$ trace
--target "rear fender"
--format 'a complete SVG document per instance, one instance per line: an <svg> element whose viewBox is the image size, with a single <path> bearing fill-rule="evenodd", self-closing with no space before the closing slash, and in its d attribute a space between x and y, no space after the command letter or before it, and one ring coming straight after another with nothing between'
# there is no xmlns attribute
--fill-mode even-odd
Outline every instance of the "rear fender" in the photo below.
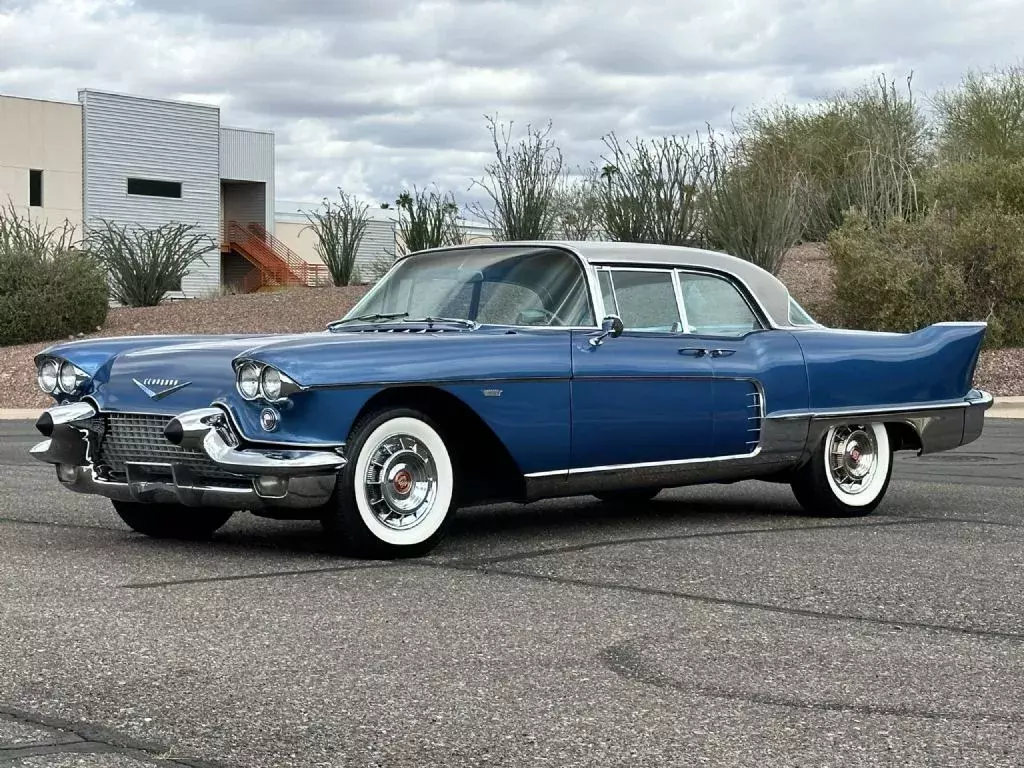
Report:
<svg viewBox="0 0 1024 768"><path fill-rule="evenodd" d="M982 322L951 322L931 325L907 334L823 329L808 329L793 333L804 352L807 369L811 411L851 408L890 408L900 406L939 404L963 400L970 392L987 325Z"/></svg>

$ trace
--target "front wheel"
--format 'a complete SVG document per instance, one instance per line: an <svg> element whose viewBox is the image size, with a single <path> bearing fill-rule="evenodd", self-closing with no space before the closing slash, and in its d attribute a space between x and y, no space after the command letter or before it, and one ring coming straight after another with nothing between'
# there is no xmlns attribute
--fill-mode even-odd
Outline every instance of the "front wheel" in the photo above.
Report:
<svg viewBox="0 0 1024 768"><path fill-rule="evenodd" d="M408 408L391 408L366 417L354 428L348 447L349 462L340 473L334 497L321 522L334 543L349 556L385 559L422 556L437 546L446 533L456 506L456 475L452 456L437 426L424 413Z"/></svg>
<svg viewBox="0 0 1024 768"><path fill-rule="evenodd" d="M829 429L809 460L796 474L791 483L794 494L804 509L811 513L847 517L868 515L880 504L888 488L892 472L893 456L885 424L875 423L862 425L836 425Z"/></svg>
<svg viewBox="0 0 1024 768"><path fill-rule="evenodd" d="M199 540L208 538L232 517L234 511L215 508L196 508L173 504L156 504L116 501L111 502L119 517L134 531L155 538Z"/></svg>

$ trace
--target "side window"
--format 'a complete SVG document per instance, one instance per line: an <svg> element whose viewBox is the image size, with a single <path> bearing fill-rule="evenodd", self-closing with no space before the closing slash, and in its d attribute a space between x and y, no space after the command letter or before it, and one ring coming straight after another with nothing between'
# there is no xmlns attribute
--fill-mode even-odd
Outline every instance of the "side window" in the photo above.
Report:
<svg viewBox="0 0 1024 768"><path fill-rule="evenodd" d="M611 285L614 291L614 304L617 308L625 329L634 331L667 332L680 331L682 326L671 274L668 270L660 271L616 270L610 271ZM605 295L606 307L609 298Z"/></svg>
<svg viewBox="0 0 1024 768"><path fill-rule="evenodd" d="M725 279L709 275L681 272L680 277L684 307L690 332L699 334L739 336L761 328L761 324L738 289Z"/></svg>

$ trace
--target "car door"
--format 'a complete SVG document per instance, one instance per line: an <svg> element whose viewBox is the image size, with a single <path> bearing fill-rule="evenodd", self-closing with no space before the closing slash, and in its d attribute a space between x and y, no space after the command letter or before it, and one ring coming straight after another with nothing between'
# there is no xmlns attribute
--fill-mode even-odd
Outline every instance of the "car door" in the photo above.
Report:
<svg viewBox="0 0 1024 768"><path fill-rule="evenodd" d="M696 459L708 454L712 431L712 387L710 358L694 350L684 334L673 269L613 268L599 268L598 273L606 313L619 315L625 328L618 338L589 331L574 330L572 343L571 438L572 467L576 469Z"/></svg>
<svg viewBox="0 0 1024 768"><path fill-rule="evenodd" d="M713 395L713 439L709 448L709 457L743 456L755 452L759 443L763 418L770 397L777 407L806 407L806 375L800 346L790 331L768 328L737 284L724 276L681 269L678 274L682 304L691 346L704 351L714 376Z"/></svg>

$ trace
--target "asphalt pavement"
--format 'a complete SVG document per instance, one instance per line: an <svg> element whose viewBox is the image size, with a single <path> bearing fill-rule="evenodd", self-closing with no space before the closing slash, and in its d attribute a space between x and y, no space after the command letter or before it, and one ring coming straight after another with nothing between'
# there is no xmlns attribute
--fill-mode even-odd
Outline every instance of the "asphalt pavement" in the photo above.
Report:
<svg viewBox="0 0 1024 768"><path fill-rule="evenodd" d="M446 542L426 559L385 564L350 561L325 553L316 523L277 523L239 514L208 543L152 541L128 531L103 500L71 494L25 452L37 438L30 422L0 422L0 766L430 766L1020 766L1024 758L1024 420L988 419L982 440L947 454L897 458L895 479L881 508L867 519L838 520L802 515L787 487L752 482L668 491L649 504L621 508L585 498L464 510Z"/></svg>

